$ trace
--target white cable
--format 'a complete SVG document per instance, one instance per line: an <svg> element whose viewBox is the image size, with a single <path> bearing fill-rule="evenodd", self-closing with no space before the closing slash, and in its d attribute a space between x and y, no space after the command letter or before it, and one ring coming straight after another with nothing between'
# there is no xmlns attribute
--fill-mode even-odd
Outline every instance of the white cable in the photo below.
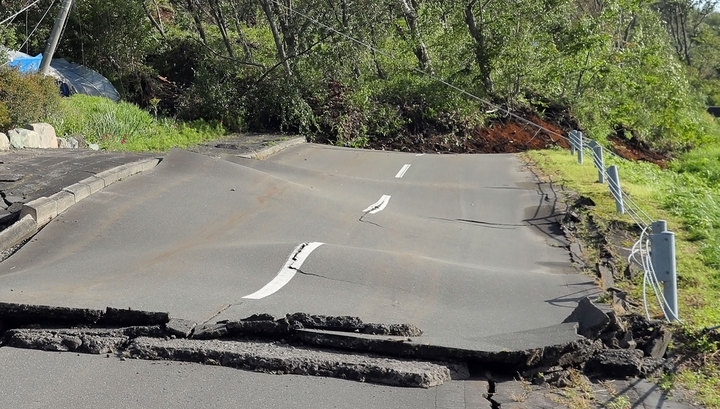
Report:
<svg viewBox="0 0 720 409"><path fill-rule="evenodd" d="M53 0L48 8L43 15L40 20L33 29L22 44L18 49L19 50L23 48L38 28L39 26L44 20L53 6L57 0Z"/></svg>
<svg viewBox="0 0 720 409"><path fill-rule="evenodd" d="M31 7L38 3L41 0L35 0L35 1L22 9L18 12L12 15L4 20L0 22L0 25L4 24L7 22L12 20L20 14Z"/></svg>

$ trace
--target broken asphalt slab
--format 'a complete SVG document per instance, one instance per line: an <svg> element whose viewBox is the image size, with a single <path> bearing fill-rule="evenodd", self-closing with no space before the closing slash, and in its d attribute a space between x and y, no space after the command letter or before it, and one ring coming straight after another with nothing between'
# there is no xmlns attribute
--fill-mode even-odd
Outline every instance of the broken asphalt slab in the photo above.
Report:
<svg viewBox="0 0 720 409"><path fill-rule="evenodd" d="M450 379L467 379L470 368L508 377L521 373L531 378L549 368L583 368L586 372L603 377L622 377L647 376L663 366L662 360L651 356L641 349L631 348L623 349L613 348L609 338L627 335L608 325L614 331L601 333L594 339L582 337L572 342L522 350L489 351L453 348L424 343L420 329L410 324L367 324L357 317L336 317L294 313L278 319L268 314L254 315L243 320L197 325L193 322L169 317L167 313L108 308L104 310L0 303L0 329L3 346L35 349L99 354L110 353L140 359L187 361L274 373L286 373L325 376L400 386L428 387L438 385ZM581 319L595 305L587 301L569 316ZM593 323L598 322L596 311L591 314Z"/></svg>

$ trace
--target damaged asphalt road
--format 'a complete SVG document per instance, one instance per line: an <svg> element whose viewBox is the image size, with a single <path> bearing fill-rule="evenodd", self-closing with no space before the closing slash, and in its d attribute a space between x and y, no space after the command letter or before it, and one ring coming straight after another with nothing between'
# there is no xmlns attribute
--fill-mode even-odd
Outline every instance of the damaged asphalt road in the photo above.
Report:
<svg viewBox="0 0 720 409"><path fill-rule="evenodd" d="M396 386L433 387L453 379L469 379L471 367L493 376L521 374L531 379L538 373L562 372L569 368L578 368L592 375L604 377L628 377L647 376L662 368L664 354L670 339L660 323L650 323L638 318L628 321L604 311L585 298L566 320L586 336L569 343L522 350L494 352L460 349L422 343L422 330L411 324L385 324L365 323L358 317L334 317L295 313L278 319L267 314L256 315L240 320L198 325L188 320L172 318L166 313L150 312L109 308L99 310L0 303L0 326L3 346L54 351L96 354L113 354L134 359L187 361L271 373L323 376ZM661 332L648 333L649 326L658 327Z"/></svg>
<svg viewBox="0 0 720 409"><path fill-rule="evenodd" d="M568 247L557 222L563 211L551 188L538 183L515 156L441 156L359 151L303 144L262 162L234 156L221 160L181 151L170 152L155 169L109 186L57 216L13 256L0 263L2 354L17 347L96 354L123 359L187 361L271 373L306 374L397 386L432 387L434 394L388 391L380 404L369 401L347 407L400 407L401 398L417 407L474 407L473 401L499 408L498 377L521 375L560 385L567 380L569 369L596 374L619 371L628 376L644 376L663 365L653 355L664 348L626 323L582 300L599 292L592 278L577 273L570 261ZM316 392L331 407L332 398ZM46 311L40 305L64 306ZM125 309L106 309L107 305L130 307Z"/></svg>

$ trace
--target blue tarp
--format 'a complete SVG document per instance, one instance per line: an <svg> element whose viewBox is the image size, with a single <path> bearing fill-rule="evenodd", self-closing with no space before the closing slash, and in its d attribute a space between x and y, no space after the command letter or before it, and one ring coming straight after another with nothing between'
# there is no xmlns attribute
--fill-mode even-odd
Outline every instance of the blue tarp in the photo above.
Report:
<svg viewBox="0 0 720 409"><path fill-rule="evenodd" d="M25 73L38 71L42 60L42 54L38 54L37 56L33 57L28 56L26 57L21 55L14 58L11 55L11 61L7 64L11 67L16 68L21 72Z"/></svg>

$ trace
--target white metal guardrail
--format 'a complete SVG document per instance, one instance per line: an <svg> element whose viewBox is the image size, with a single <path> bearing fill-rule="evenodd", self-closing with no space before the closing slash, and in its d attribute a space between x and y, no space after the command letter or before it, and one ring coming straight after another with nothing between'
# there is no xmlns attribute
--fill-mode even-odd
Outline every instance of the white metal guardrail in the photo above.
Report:
<svg viewBox="0 0 720 409"><path fill-rule="evenodd" d="M588 149L592 154L594 166L598 169L598 182L603 184L607 181L610 192L615 200L618 213L626 214L640 227L642 232L640 238L633 246L628 262L634 262L644 270L643 285L643 297L645 312L649 316L647 294L648 286L652 288L665 316L668 321L679 321L677 294L677 272L674 233L667 230L667 222L663 220L654 220L645 213L622 189L620 180L619 169L615 165L605 168L604 152L602 146L595 141L585 142L582 132L573 129L568 136L571 147L571 153L577 154L579 164L583 165L585 149Z"/></svg>

